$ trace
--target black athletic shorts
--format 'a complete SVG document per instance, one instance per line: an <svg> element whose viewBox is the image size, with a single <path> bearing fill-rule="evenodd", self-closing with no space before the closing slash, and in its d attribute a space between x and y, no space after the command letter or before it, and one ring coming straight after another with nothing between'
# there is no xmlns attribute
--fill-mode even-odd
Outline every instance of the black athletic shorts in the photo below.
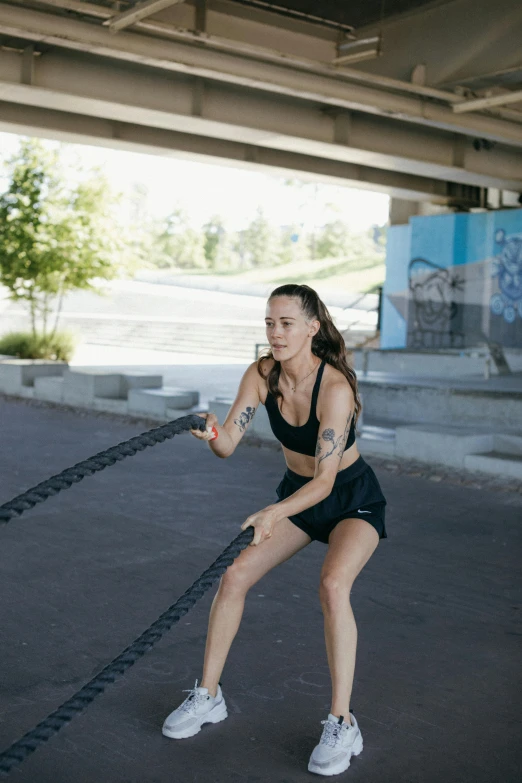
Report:
<svg viewBox="0 0 522 783"><path fill-rule="evenodd" d="M365 520L377 530L380 539L388 537L385 526L385 511L386 501L374 471L361 455L353 464L338 472L330 495L315 505L295 515L289 517L294 524L314 539L327 544L330 533L339 522L347 518L360 518ZM298 474L288 468L276 490L278 502L282 501L313 479Z"/></svg>

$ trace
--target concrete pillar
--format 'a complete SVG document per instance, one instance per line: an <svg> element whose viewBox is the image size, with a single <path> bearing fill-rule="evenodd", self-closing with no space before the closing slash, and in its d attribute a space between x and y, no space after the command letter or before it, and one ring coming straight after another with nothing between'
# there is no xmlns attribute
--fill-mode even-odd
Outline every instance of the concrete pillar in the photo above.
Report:
<svg viewBox="0 0 522 783"><path fill-rule="evenodd" d="M410 217L420 214L420 202L405 200L392 197L390 200L389 217L390 226L397 225L407 224Z"/></svg>

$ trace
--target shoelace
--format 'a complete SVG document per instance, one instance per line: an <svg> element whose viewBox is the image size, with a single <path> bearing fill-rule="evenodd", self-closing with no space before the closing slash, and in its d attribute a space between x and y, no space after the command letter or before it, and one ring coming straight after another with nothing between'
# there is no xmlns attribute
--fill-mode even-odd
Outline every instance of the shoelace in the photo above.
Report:
<svg viewBox="0 0 522 783"><path fill-rule="evenodd" d="M321 722L325 727L320 742L323 744L335 747L338 741L349 728L349 725L343 723L342 725L332 723L332 720L322 720Z"/></svg>
<svg viewBox="0 0 522 783"><path fill-rule="evenodd" d="M206 700L207 696L198 692L197 689L198 683L196 679L194 689L186 689L181 692L188 692L190 695L186 699L184 703L181 707L184 711L190 711L193 707L197 709L198 705Z"/></svg>

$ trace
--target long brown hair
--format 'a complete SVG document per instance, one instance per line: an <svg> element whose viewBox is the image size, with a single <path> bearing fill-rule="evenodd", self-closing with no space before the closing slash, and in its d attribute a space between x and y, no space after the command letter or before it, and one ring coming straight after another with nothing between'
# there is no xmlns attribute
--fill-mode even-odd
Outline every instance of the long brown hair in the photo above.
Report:
<svg viewBox="0 0 522 783"><path fill-rule="evenodd" d="M313 336L311 348L312 353L337 369L347 378L353 393L355 402L355 423L362 409L362 406L358 391L357 377L354 371L348 364L346 357L346 347L343 337L335 325L326 307L315 290L306 285L292 284L286 284L273 289L268 301L273 298L284 296L298 300L306 321L319 320L321 329ZM278 385L281 368L281 363L276 359L267 379L268 389L275 399L284 397ZM257 361L257 368L260 375L264 377L261 366L264 359L274 358L272 348L264 350Z"/></svg>

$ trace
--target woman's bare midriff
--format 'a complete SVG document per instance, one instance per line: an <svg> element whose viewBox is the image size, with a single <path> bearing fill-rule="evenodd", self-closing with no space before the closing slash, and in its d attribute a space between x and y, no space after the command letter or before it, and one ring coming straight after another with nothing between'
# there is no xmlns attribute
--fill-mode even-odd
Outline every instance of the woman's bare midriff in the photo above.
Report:
<svg viewBox="0 0 522 783"><path fill-rule="evenodd" d="M283 418L292 426L302 426L307 422L310 414L311 396L316 376L314 372L311 382L304 383L302 388L291 397L281 388L285 397ZM315 476L315 457L294 452L281 444L287 466L292 471L303 476L311 477ZM259 376L259 394L261 402L265 404L268 391L267 377L274 363L273 359L268 359L263 362L264 380ZM345 451L338 468L338 472L346 468L357 460L360 455L355 441L350 448ZM339 371L327 364L324 370L318 397L317 407L320 408L321 392L331 379L331 374L341 374ZM281 402L279 398L278 404L281 411Z"/></svg>

